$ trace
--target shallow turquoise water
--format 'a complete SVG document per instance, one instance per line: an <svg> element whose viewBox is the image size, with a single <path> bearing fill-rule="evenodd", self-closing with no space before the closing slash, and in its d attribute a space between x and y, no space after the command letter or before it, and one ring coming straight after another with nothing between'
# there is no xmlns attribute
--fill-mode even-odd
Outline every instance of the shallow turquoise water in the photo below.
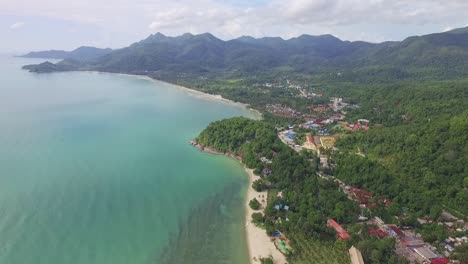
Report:
<svg viewBox="0 0 468 264"><path fill-rule="evenodd" d="M186 143L212 121L238 115L253 116L250 112L239 107L191 96L184 91L162 84L127 76L80 72L37 75L21 70L19 66L38 61L5 57L0 58L0 263L17 264L33 263L90 264L203 263L248 263L243 226L243 193L248 179L239 163L225 157L205 154L194 149Z"/></svg>

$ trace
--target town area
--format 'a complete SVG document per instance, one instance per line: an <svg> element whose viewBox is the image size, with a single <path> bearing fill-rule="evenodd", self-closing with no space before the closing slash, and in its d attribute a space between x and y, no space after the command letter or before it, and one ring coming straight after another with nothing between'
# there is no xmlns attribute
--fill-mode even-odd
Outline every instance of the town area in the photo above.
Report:
<svg viewBox="0 0 468 264"><path fill-rule="evenodd" d="M378 216L372 214L373 208L390 206L393 202L385 197L377 197L369 191L352 186L333 176L332 171L334 164L330 160L330 153L338 150L335 146L336 140L344 133L351 133L359 131L369 131L372 127L371 121L364 117L351 124L344 121L347 107L360 107L346 103L342 98L331 98L329 104L322 104L309 107L311 114L305 114L281 105L267 105L267 110L274 115L282 117L295 118L302 118L304 122L284 127L278 127L278 136L282 142L297 152L304 150L310 150L315 152L319 159L320 168L319 177L337 183L341 191L346 194L349 199L357 203L361 209L362 213L357 220L359 224L363 225L370 236L374 236L380 239L391 237L396 241L394 251L396 255L405 258L408 263L429 263L434 264L461 263L450 258L455 249L468 243L468 222L444 210L438 219L431 219L430 217L418 218L417 222L419 226L438 224L442 229L450 235L443 241L424 241L422 235L418 233L415 227L410 225L400 226L390 223L386 223ZM339 240L349 240L351 236L342 225L333 219L328 219L327 226L335 230ZM364 263L361 252L354 246L349 249L349 256L353 264L360 264ZM264 176L272 172L268 169L264 169ZM358 151L354 154L364 156L362 152ZM279 211L283 205L277 205Z"/></svg>

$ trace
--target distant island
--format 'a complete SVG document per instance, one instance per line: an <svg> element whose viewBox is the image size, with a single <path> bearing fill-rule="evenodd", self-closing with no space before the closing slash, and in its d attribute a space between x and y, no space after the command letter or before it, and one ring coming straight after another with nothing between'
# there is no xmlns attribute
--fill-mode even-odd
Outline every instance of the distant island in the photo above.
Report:
<svg viewBox="0 0 468 264"><path fill-rule="evenodd" d="M198 35L186 34L173 38L158 33L124 48L93 56L70 56L57 63L45 63L23 66L26 70L39 73L62 71L94 71L143 75L247 104L264 115L262 120L235 118L213 122L192 143L201 149L237 157L249 170L252 188L266 197L257 197L248 201L254 213L246 217L263 229L290 263L345 263L361 256L366 263L407 263L413 258L445 264L449 259L468 264L468 161L468 27L446 32L408 38L402 41L376 43L343 41L331 35L315 36L306 35L286 40L274 37L262 38L243 37L227 41L221 40L208 33ZM266 255L261 263L273 263Z"/></svg>
<svg viewBox="0 0 468 264"><path fill-rule="evenodd" d="M82 46L72 51L56 50L30 52L26 54L17 57L32 58L57 59L70 59L78 61L89 61L110 53L113 51L109 48L104 49L92 47Z"/></svg>

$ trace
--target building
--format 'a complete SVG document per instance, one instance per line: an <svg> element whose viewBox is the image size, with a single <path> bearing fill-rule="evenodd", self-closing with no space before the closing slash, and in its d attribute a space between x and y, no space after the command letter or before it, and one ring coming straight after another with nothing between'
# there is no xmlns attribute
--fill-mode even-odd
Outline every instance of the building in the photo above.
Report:
<svg viewBox="0 0 468 264"><path fill-rule="evenodd" d="M329 168L328 159L329 158L325 155L320 155L320 166L323 168Z"/></svg>
<svg viewBox="0 0 468 264"><path fill-rule="evenodd" d="M403 238L405 237L405 235L397 226L393 225L389 225L388 227L394 232L394 235L395 233L398 237Z"/></svg>
<svg viewBox="0 0 468 264"><path fill-rule="evenodd" d="M437 255L428 248L426 247L418 247L413 249L414 251L415 252L423 258L424 260L429 261L432 259L436 259L440 257Z"/></svg>
<svg viewBox="0 0 468 264"><path fill-rule="evenodd" d="M272 172L273 171L269 168L266 168L262 170L262 174L265 176L269 176Z"/></svg>
<svg viewBox="0 0 468 264"><path fill-rule="evenodd" d="M380 238L388 237L389 235L389 234L382 230L378 229L371 229L370 231L369 229L369 234L372 235L376 236Z"/></svg>
<svg viewBox="0 0 468 264"><path fill-rule="evenodd" d="M431 264L448 264L450 262L448 258L434 258L436 259L431 259Z"/></svg>
<svg viewBox="0 0 468 264"><path fill-rule="evenodd" d="M351 263L354 264L364 264L364 261L361 253L358 249L353 246L349 249L349 254L351 259Z"/></svg>
<svg viewBox="0 0 468 264"><path fill-rule="evenodd" d="M380 217L376 216L375 219L375 220L377 224L380 228L383 228L385 224L384 222Z"/></svg>
<svg viewBox="0 0 468 264"><path fill-rule="evenodd" d="M362 125L367 125L371 122L369 120L365 119L358 119L358 123Z"/></svg>
<svg viewBox="0 0 468 264"><path fill-rule="evenodd" d="M342 98L331 98L331 100L330 100L332 104L331 104L333 108L334 111L337 112L341 110L349 104L345 103L344 103Z"/></svg>
<svg viewBox="0 0 468 264"><path fill-rule="evenodd" d="M370 201L368 201L372 199L373 195L372 193L366 190L361 189L353 187L349 187L351 188L346 188L345 191L348 194L349 198L353 200L358 202L363 208L372 207Z"/></svg>
<svg viewBox="0 0 468 264"><path fill-rule="evenodd" d="M405 239L401 240L405 246L410 248L421 247L425 245L424 241L417 239L413 237L406 237Z"/></svg>
<svg viewBox="0 0 468 264"><path fill-rule="evenodd" d="M345 229L338 224L334 219L329 219L327 222L327 227L329 227L334 228L337 233L340 240L345 240L351 238L351 236L347 233Z"/></svg>
<svg viewBox="0 0 468 264"><path fill-rule="evenodd" d="M296 134L293 132L286 132L285 135L286 136L290 139L292 139L296 138Z"/></svg>

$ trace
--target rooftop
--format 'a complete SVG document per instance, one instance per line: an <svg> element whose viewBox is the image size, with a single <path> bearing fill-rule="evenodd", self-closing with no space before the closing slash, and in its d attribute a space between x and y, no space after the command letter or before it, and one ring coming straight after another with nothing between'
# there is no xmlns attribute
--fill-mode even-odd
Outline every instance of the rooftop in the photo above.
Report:
<svg viewBox="0 0 468 264"><path fill-rule="evenodd" d="M421 247L417 248L414 248L414 251L422 257L427 260L438 258L438 255L437 255L428 248L426 247Z"/></svg>
<svg viewBox="0 0 468 264"><path fill-rule="evenodd" d="M337 232L340 239L342 240L349 239L351 236L347 233L345 229L338 224L334 219L329 219L328 222L327 226L330 227L334 228Z"/></svg>
<svg viewBox="0 0 468 264"><path fill-rule="evenodd" d="M349 249L350 259L351 257L351 263L354 264L364 264L364 261L361 253L358 249L353 246Z"/></svg>

